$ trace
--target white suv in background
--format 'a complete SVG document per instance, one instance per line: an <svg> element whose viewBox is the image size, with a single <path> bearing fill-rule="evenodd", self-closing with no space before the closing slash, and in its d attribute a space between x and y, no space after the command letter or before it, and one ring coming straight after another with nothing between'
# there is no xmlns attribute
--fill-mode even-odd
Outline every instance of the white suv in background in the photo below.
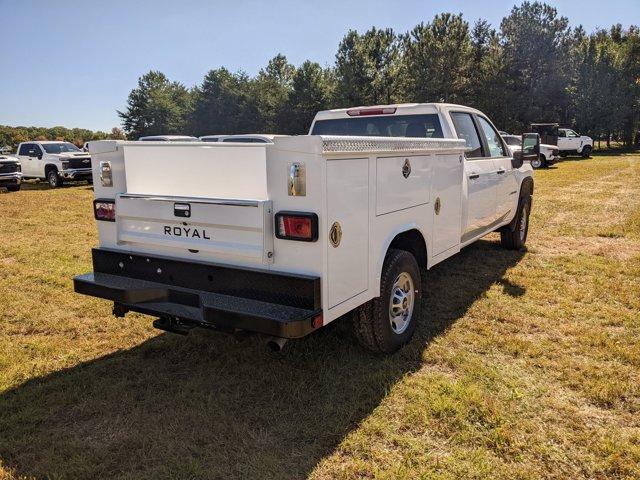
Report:
<svg viewBox="0 0 640 480"><path fill-rule="evenodd" d="M31 178L46 179L50 186L54 188L62 186L65 180L75 181L80 180L86 180L92 182L91 156L70 142L56 141L32 141L20 143L16 155L20 162L24 178Z"/></svg>

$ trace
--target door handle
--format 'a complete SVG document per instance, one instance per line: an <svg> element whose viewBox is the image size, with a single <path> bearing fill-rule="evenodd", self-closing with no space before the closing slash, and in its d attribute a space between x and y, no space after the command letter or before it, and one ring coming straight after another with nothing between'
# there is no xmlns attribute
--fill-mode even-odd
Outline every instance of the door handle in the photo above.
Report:
<svg viewBox="0 0 640 480"><path fill-rule="evenodd" d="M480 177L480 175L478 174L471 174L467 177L470 179L476 179Z"/></svg>
<svg viewBox="0 0 640 480"><path fill-rule="evenodd" d="M498 175L503 174L507 171L503 169L502 169L500 170L499 170L496 172Z"/></svg>

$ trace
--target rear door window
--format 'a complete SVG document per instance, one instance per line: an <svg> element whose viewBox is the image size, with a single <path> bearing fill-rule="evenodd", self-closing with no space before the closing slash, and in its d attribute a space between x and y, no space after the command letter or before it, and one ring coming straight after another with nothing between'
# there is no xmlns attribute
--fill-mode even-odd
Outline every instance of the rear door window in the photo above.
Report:
<svg viewBox="0 0 640 480"><path fill-rule="evenodd" d="M451 116L458 138L465 140L467 149L465 154L466 158L479 158L483 157L482 144L477 130L471 114L462 112L452 112Z"/></svg>
<svg viewBox="0 0 640 480"><path fill-rule="evenodd" d="M29 150L32 150L33 148L33 144L22 144L19 149L18 155L22 155L27 156L29 155Z"/></svg>
<svg viewBox="0 0 640 480"><path fill-rule="evenodd" d="M319 120L315 122L311 135L319 135L360 136L431 138L444 138L438 114L423 114L421 115L404 115L372 116Z"/></svg>
<svg viewBox="0 0 640 480"><path fill-rule="evenodd" d="M496 157L507 156L502 142L498 133L488 121L485 117L478 116L479 123L486 139L489 150L489 156Z"/></svg>

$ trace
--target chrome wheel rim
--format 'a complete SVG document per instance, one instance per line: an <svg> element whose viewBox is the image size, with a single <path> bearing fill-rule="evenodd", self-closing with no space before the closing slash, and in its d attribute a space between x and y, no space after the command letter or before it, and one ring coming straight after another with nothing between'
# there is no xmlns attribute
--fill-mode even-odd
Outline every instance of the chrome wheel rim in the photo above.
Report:
<svg viewBox="0 0 640 480"><path fill-rule="evenodd" d="M542 163L540 159L536 159L531 161L531 164L533 168L538 168L540 167Z"/></svg>
<svg viewBox="0 0 640 480"><path fill-rule="evenodd" d="M54 187L57 186L57 177L55 173L50 173L49 176L49 184Z"/></svg>
<svg viewBox="0 0 640 480"><path fill-rule="evenodd" d="M526 206L523 206L522 212L519 224L519 233L521 241L525 242L524 241L526 233L527 223L527 217L528 219L527 213L528 211Z"/></svg>
<svg viewBox="0 0 640 480"><path fill-rule="evenodd" d="M389 320L392 331L396 334L402 334L408 327L411 321L412 315L414 309L415 295L414 283L411 275L406 272L402 272L396 278L392 287L389 306Z"/></svg>

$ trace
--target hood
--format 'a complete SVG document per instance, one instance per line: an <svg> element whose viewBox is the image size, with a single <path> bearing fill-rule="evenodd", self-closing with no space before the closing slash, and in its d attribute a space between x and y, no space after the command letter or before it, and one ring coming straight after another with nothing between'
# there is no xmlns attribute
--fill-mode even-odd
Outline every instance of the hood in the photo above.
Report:
<svg viewBox="0 0 640 480"><path fill-rule="evenodd" d="M4 155L0 155L0 163L19 163L19 159L14 157Z"/></svg>
<svg viewBox="0 0 640 480"><path fill-rule="evenodd" d="M63 152L65 153L51 154L46 154L49 156L61 159L61 160L65 160L75 158L90 158L90 154L86 152Z"/></svg>

